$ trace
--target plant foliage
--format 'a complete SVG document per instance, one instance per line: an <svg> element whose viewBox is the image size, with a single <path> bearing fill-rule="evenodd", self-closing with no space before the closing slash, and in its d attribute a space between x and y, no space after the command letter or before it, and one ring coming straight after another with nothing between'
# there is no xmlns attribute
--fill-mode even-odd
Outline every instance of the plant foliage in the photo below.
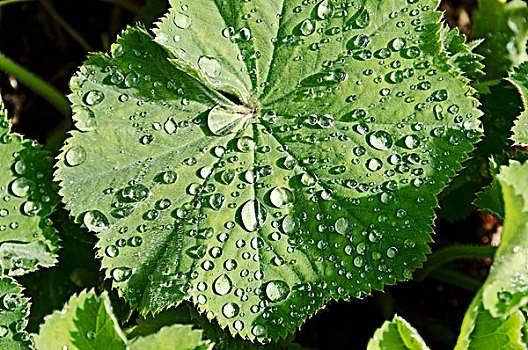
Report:
<svg viewBox="0 0 528 350"><path fill-rule="evenodd" d="M142 313L161 311L188 298L231 332L250 339L278 339L293 331L330 299L350 298L410 277L428 254L435 196L464 161L480 134L479 110L471 88L450 63L440 40L440 13L434 11L435 2L378 1L355 4L323 0L318 2L235 1L228 6L214 1L176 3L158 25L153 38L143 27L127 28L108 54L93 54L70 83L76 128L59 157L56 175L67 207L74 217L99 236L98 251L105 273L119 293Z"/></svg>

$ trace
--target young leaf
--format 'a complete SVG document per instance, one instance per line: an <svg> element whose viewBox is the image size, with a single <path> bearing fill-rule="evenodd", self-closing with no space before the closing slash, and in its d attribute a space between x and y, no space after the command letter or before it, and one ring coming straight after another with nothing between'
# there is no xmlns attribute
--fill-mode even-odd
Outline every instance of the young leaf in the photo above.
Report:
<svg viewBox="0 0 528 350"><path fill-rule="evenodd" d="M199 330L194 330L191 325L181 325L177 324L170 326L161 328L158 332L136 340L130 343L128 349L133 350L169 350L177 348L179 350L201 350L212 349L213 345L208 341L202 341L202 332Z"/></svg>
<svg viewBox="0 0 528 350"><path fill-rule="evenodd" d="M467 44L465 35L459 33L458 28L450 29L446 26L441 28L441 39L444 49L450 55L450 62L455 68L459 69L462 74L472 80L475 80L485 75L483 71L484 65L480 62L485 58L482 56L472 51L482 44L483 40L476 40Z"/></svg>
<svg viewBox="0 0 528 350"><path fill-rule="evenodd" d="M156 31L156 41L143 28L129 28L112 48L111 55L93 54L70 84L77 126L59 158L57 175L68 210L99 236L98 246L103 266L119 292L143 314L160 311L190 297L200 311L217 318L220 326L246 338L275 339L285 336L332 298L349 298L409 278L427 254L436 195L454 174L480 135L479 111L464 78L454 71L440 45L440 16L433 1L366 1L358 8L339 1L234 1L227 4L212 1L176 3Z"/></svg>
<svg viewBox="0 0 528 350"><path fill-rule="evenodd" d="M528 23L526 19L528 15L528 8L525 2L520 0L507 1L503 0L478 0L478 10L473 13L472 23L473 37L485 39L484 41L476 51L485 57L484 61L486 74L486 80L502 79L507 76L508 71L514 66L528 59L527 49L528 31Z"/></svg>
<svg viewBox="0 0 528 350"><path fill-rule="evenodd" d="M501 167L500 173L497 177L503 194L505 219L503 231L501 237L501 243L496 253L494 261L487 279L483 287L482 298L484 307L495 317L503 317L517 311L519 307L525 305L528 301L528 292L526 286L528 278L526 274L526 257L528 253L528 244L526 238L526 234L528 227L528 178L526 174L528 170L528 163L520 163L516 161L510 161L510 165Z"/></svg>
<svg viewBox="0 0 528 350"><path fill-rule="evenodd" d="M10 132L10 125L7 119L7 112L0 100L0 182L2 201L0 205L0 266L3 270L3 275L20 275L36 270L39 266L50 267L56 263L57 240L54 229L51 225L51 221L47 216L52 212L58 201L58 197L52 179L52 159L40 147L36 142L29 140L23 140L22 136Z"/></svg>
<svg viewBox="0 0 528 350"><path fill-rule="evenodd" d="M408 322L396 314L392 321L385 321L381 327L377 329L373 336L368 343L367 350L381 350L385 349L396 350L427 350L429 349L415 328L411 326Z"/></svg>
<svg viewBox="0 0 528 350"><path fill-rule="evenodd" d="M504 349L521 350L526 350L526 344L522 338L522 331L526 324L523 314L518 310L504 318L500 317L495 318L484 307L482 303L482 289L477 294L468 308L461 327L461 332L454 350Z"/></svg>
<svg viewBox="0 0 528 350"><path fill-rule="evenodd" d="M36 347L39 349L95 349L122 350L126 348L126 338L120 328L113 314L108 296L104 292L102 296L98 296L92 291L83 291L77 295L72 296L68 302L61 311L56 311L52 314L46 317L44 322L41 326L38 334L33 335Z"/></svg>
<svg viewBox="0 0 528 350"><path fill-rule="evenodd" d="M507 79L516 86L521 96L522 101L523 109L517 120L516 119L515 124L512 129L513 136L511 137L514 142L514 145L522 146L524 147L528 146L528 125L527 104L528 82L527 76L528 72L528 62L526 62L516 67L515 67L513 72Z"/></svg>
<svg viewBox="0 0 528 350"><path fill-rule="evenodd" d="M2 301L0 308L0 349L12 350L33 349L33 345L29 336L25 329L27 324L27 320L29 313L29 299L22 296L23 289L12 277L2 276L0 279L0 298Z"/></svg>

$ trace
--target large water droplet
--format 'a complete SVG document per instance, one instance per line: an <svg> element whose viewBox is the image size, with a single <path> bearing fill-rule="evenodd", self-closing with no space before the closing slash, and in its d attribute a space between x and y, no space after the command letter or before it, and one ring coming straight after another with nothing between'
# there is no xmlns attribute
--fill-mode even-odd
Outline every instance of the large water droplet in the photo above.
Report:
<svg viewBox="0 0 528 350"><path fill-rule="evenodd" d="M350 226L350 223L348 219L343 217L341 217L337 219L334 225L335 231L338 233L343 235L347 233Z"/></svg>
<svg viewBox="0 0 528 350"><path fill-rule="evenodd" d="M267 211L263 204L262 204L257 200L249 200L241 207L241 220L244 228L248 231L254 231L262 227L266 220L267 215Z"/></svg>
<svg viewBox="0 0 528 350"><path fill-rule="evenodd" d="M178 12L174 12L174 24L179 28L184 29L188 28L191 24L191 18L185 14Z"/></svg>
<svg viewBox="0 0 528 350"><path fill-rule="evenodd" d="M370 16L367 9L364 9L358 16L355 21L355 25L359 28L365 28L369 25L370 21Z"/></svg>
<svg viewBox="0 0 528 350"><path fill-rule="evenodd" d="M301 33L306 36L308 36L314 33L315 29L315 22L310 19L305 19L302 23L301 21L300 29Z"/></svg>
<svg viewBox="0 0 528 350"><path fill-rule="evenodd" d="M31 201L26 201L22 206L22 211L25 215L30 216L34 216L38 213L41 208L41 204L37 202Z"/></svg>
<svg viewBox="0 0 528 350"><path fill-rule="evenodd" d="M137 184L139 185L128 186L119 191L118 197L120 201L128 203L137 202L141 201L145 199L149 196L149 189L145 186L141 184Z"/></svg>
<svg viewBox="0 0 528 350"><path fill-rule="evenodd" d="M418 147L420 144L420 140L418 136L416 135L409 135L404 138L404 142L405 146L409 149L413 149Z"/></svg>
<svg viewBox="0 0 528 350"><path fill-rule="evenodd" d="M218 77L221 73L221 65L219 61L213 57L209 56L201 56L198 61L198 65L203 72L208 76L213 78Z"/></svg>
<svg viewBox="0 0 528 350"><path fill-rule="evenodd" d="M288 296L290 292L290 288L288 284L284 281L280 280L274 280L267 283L265 287L265 293L267 298L272 302L277 302L284 301Z"/></svg>
<svg viewBox="0 0 528 350"><path fill-rule="evenodd" d="M224 195L219 193L214 193L209 199L209 203L212 209L217 210L221 209L222 206L225 201L225 197Z"/></svg>
<svg viewBox="0 0 528 350"><path fill-rule="evenodd" d="M30 189L33 184L33 181L29 179L23 177L15 179L11 184L10 187L11 191L15 196L19 197L23 197L27 195Z"/></svg>
<svg viewBox="0 0 528 350"><path fill-rule="evenodd" d="M98 232L109 229L109 222L107 218L103 213L98 210L87 211L84 216L83 221L86 227L91 231Z"/></svg>
<svg viewBox="0 0 528 350"><path fill-rule="evenodd" d="M388 150L392 147L393 141L391 135L387 132L383 131L379 130L381 131L375 131L368 135L367 140L368 144L374 148L380 150Z"/></svg>
<svg viewBox="0 0 528 350"><path fill-rule="evenodd" d="M132 269L125 267L117 267L119 268L114 268L111 273L113 279L117 282L123 282L127 280L131 277L132 273Z"/></svg>
<svg viewBox="0 0 528 350"><path fill-rule="evenodd" d="M65 155L65 161L67 165L72 166L76 166L81 164L85 161L86 157L86 153L85 149L81 146L74 146L68 150Z"/></svg>
<svg viewBox="0 0 528 350"><path fill-rule="evenodd" d="M323 0L316 5L316 14L319 19L324 20L324 19L328 19L332 16L334 12L334 8L333 1L331 0Z"/></svg>
<svg viewBox="0 0 528 350"><path fill-rule="evenodd" d="M225 274L221 274L218 278L217 277L213 284L213 289L216 294L221 295L225 295L229 293L231 291L232 285L231 279Z"/></svg>
<svg viewBox="0 0 528 350"><path fill-rule="evenodd" d="M293 192L289 189L281 186L282 187L275 187L270 193L270 200L273 205L278 208L284 208L289 206L293 203L294 196Z"/></svg>
<svg viewBox="0 0 528 350"><path fill-rule="evenodd" d="M221 136L238 131L243 125L245 120L249 118L252 114L243 112L224 109L219 106L215 106L208 114L207 121L208 127L211 132L216 135Z"/></svg>
<svg viewBox="0 0 528 350"><path fill-rule="evenodd" d="M222 307L222 311L223 315L227 318L232 318L238 315L240 309L238 305L236 303L230 302L232 303L227 303Z"/></svg>
<svg viewBox="0 0 528 350"><path fill-rule="evenodd" d="M256 145L254 140L251 138L247 136L246 136L239 138L237 142L237 147L239 151L244 152L249 152L254 150Z"/></svg>
<svg viewBox="0 0 528 350"><path fill-rule="evenodd" d="M105 97L103 93L97 90L92 90L88 92L87 92L84 97L84 101L87 105L91 106L96 105L100 103L104 100L104 96Z"/></svg>
<svg viewBox="0 0 528 350"><path fill-rule="evenodd" d="M283 219L281 227L283 231L287 234L292 233L299 229L300 227L300 220L297 218L290 215L288 215Z"/></svg>
<svg viewBox="0 0 528 350"><path fill-rule="evenodd" d="M167 134L174 134L177 130L177 124L170 116L164 124L164 129Z"/></svg>

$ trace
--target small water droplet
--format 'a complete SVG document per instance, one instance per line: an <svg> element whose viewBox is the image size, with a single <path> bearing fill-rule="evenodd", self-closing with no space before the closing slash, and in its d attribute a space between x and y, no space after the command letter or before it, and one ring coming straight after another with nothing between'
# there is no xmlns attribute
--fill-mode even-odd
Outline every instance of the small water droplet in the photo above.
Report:
<svg viewBox="0 0 528 350"><path fill-rule="evenodd" d="M302 23L301 21L300 29L301 33L306 36L308 36L314 33L316 27L314 21L313 21L310 19L305 19Z"/></svg>
<svg viewBox="0 0 528 350"><path fill-rule="evenodd" d="M203 72L208 76L213 78L218 77L221 73L221 65L219 61L215 58L210 56L201 56L198 61L198 65Z"/></svg>
<svg viewBox="0 0 528 350"><path fill-rule="evenodd" d="M281 187L275 187L270 193L270 200L273 205L278 208L284 208L289 206L292 204L294 197L293 192L289 189L285 187L279 186Z"/></svg>
<svg viewBox="0 0 528 350"><path fill-rule="evenodd" d="M387 132L380 130L381 131L376 131L369 134L367 138L367 141L369 145L378 150L388 150L392 147L393 141L391 135Z"/></svg>
<svg viewBox="0 0 528 350"><path fill-rule="evenodd" d="M23 197L27 195L30 190L31 186L33 185L33 181L29 179L23 177L15 179L11 184L10 187L11 191L15 196L19 197Z"/></svg>
<svg viewBox="0 0 528 350"><path fill-rule="evenodd" d="M322 20L329 19L334 13L334 6L332 1L330 0L323 0L316 5L316 14L318 19Z"/></svg>
<svg viewBox="0 0 528 350"><path fill-rule="evenodd" d="M132 269L125 267L117 267L119 268L114 268L111 273L112 277L113 278L115 282L123 282L127 280L131 277L132 273Z"/></svg>
<svg viewBox="0 0 528 350"><path fill-rule="evenodd" d="M83 221L86 227L90 230L94 232L100 232L109 228L109 222L105 215L101 212L97 210L87 211L84 216Z"/></svg>
<svg viewBox="0 0 528 350"><path fill-rule="evenodd" d="M231 303L226 303L222 308L222 312L225 317L229 319L234 317L238 315L240 309L238 305L236 303L230 302Z"/></svg>
<svg viewBox="0 0 528 350"><path fill-rule="evenodd" d="M85 161L86 157L86 153L85 149L81 146L74 146L68 150L65 155L65 160L66 164L73 167L73 166L77 166L81 164Z"/></svg>
<svg viewBox="0 0 528 350"><path fill-rule="evenodd" d="M222 296L228 294L231 290L232 288L232 284L231 279L225 274L223 274L218 277L215 280L213 284L213 289L215 293Z"/></svg>
<svg viewBox="0 0 528 350"><path fill-rule="evenodd" d="M96 105L100 103L104 100L104 93L97 90L92 90L88 92L87 92L84 97L84 101L87 105L92 106Z"/></svg>

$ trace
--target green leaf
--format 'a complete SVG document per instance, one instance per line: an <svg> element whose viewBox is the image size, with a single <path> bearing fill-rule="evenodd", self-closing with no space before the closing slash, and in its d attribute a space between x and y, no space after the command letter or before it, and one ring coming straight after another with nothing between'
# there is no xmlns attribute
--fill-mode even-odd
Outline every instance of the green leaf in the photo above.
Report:
<svg viewBox="0 0 528 350"><path fill-rule="evenodd" d="M96 287L100 284L99 275L100 266L94 255L95 237L85 229L73 223L64 209L59 208L50 216L61 240L61 248L57 265L48 269L42 269L22 277L18 280L26 289L26 295L30 296L32 300L40 301L32 304L28 328L32 332L37 331L40 324L45 316L62 307L72 294L80 292L84 289Z"/></svg>
<svg viewBox="0 0 528 350"><path fill-rule="evenodd" d="M415 328L410 325L406 320L397 315L395 315L392 321L385 321L381 327L377 329L373 336L368 343L367 350L380 350L384 349L391 350L424 350L429 349Z"/></svg>
<svg viewBox="0 0 528 350"><path fill-rule="evenodd" d="M128 28L112 47L111 55L93 54L71 82L77 132L73 132L58 160L56 178L70 213L99 236L98 251L106 275L121 295L143 314L159 311L189 299L223 327L248 339L276 339L286 336L330 300L359 296L410 277L428 253L436 196L454 174L480 135L479 111L471 89L449 63L440 41L440 13L433 11L436 2L378 1L364 2L362 7L349 7L345 2L321 1L317 2L256 0L225 3L209 1L176 3L157 30L155 40L142 28Z"/></svg>
<svg viewBox="0 0 528 350"><path fill-rule="evenodd" d="M483 71L484 65L480 62L485 58L482 56L472 51L482 44L483 40L476 40L467 44L465 35L459 33L458 28L450 29L446 26L441 28L441 38L444 49L450 55L450 62L455 68L459 69L462 74L471 80L475 80L485 75Z"/></svg>
<svg viewBox="0 0 528 350"><path fill-rule="evenodd" d="M23 296L23 289L12 277L2 276L0 279L0 298L3 302L0 306L0 349L11 350L33 349L31 340L25 329L27 324L27 319L29 315L29 299Z"/></svg>
<svg viewBox="0 0 528 350"><path fill-rule="evenodd" d="M484 307L495 317L503 317L517 311L519 307L525 305L528 301L528 276L526 272L526 257L528 253L528 242L525 237L528 229L528 178L526 174L528 167L528 163L522 164L516 161L510 161L510 165L501 167L500 172L497 177L503 194L505 219L501 239L501 243L495 255L495 259L483 288L482 296Z"/></svg>
<svg viewBox="0 0 528 350"><path fill-rule="evenodd" d="M528 59L527 49L528 31L528 23L526 19L528 16L528 8L525 2L520 0L507 1L503 0L478 0L478 9L473 13L472 22L473 38L481 38L485 41L477 48L476 52L481 54L485 57L484 61L486 74L486 80L500 79L507 76L507 74L513 67Z"/></svg>
<svg viewBox="0 0 528 350"><path fill-rule="evenodd" d="M504 349L521 350L526 349L526 345L522 339L522 329L526 322L521 311L518 310L504 318L499 317L495 318L484 307L482 303L482 291L479 291L473 300L466 313L461 328L461 332L454 350Z"/></svg>
<svg viewBox="0 0 528 350"><path fill-rule="evenodd" d="M175 344L178 350L208 349L212 349L212 344L208 341L202 341L202 332L199 330L194 330L191 325L181 325L177 324L170 326L161 328L157 333L141 338L139 338L132 342L129 347L130 350L170 350L175 349Z"/></svg>
<svg viewBox="0 0 528 350"><path fill-rule="evenodd" d="M42 324L38 335L34 335L35 346L39 349L77 349L81 350L88 349L106 349L110 350L126 348L126 338L120 328L112 312L110 301L106 293L98 296L92 291L84 291L76 295L72 296L68 302L61 311L56 311L52 314L46 317L44 324Z"/></svg>
<svg viewBox="0 0 528 350"><path fill-rule="evenodd" d="M507 79L516 86L521 96L522 101L523 109L515 123L512 129L512 140L514 141L514 145L522 146L524 147L528 146L528 125L527 104L528 82L527 76L528 72L528 61L527 63L523 63L517 67L515 67L513 72Z"/></svg>
<svg viewBox="0 0 528 350"><path fill-rule="evenodd" d="M476 150L472 152L470 159L463 163L464 169L457 175L440 196L440 205L439 216L451 221L459 220L467 216L473 208L472 203L475 198L475 194L491 182L492 178L489 171L489 158L493 155L500 155L511 147L512 143L509 139L511 128L520 111L521 101L517 92L513 86L506 81L499 84L490 86L488 92L480 94L481 109L484 113L482 118L485 131L485 137L477 146Z"/></svg>
<svg viewBox="0 0 528 350"><path fill-rule="evenodd" d="M35 141L23 139L21 135L11 133L6 111L0 100L0 182L2 201L0 205L0 266L3 270L3 275L20 275L36 270L39 266L46 267L52 266L56 263L57 239L54 229L51 225L51 221L47 216L52 212L58 201L55 186L52 180L52 160L48 155Z"/></svg>

